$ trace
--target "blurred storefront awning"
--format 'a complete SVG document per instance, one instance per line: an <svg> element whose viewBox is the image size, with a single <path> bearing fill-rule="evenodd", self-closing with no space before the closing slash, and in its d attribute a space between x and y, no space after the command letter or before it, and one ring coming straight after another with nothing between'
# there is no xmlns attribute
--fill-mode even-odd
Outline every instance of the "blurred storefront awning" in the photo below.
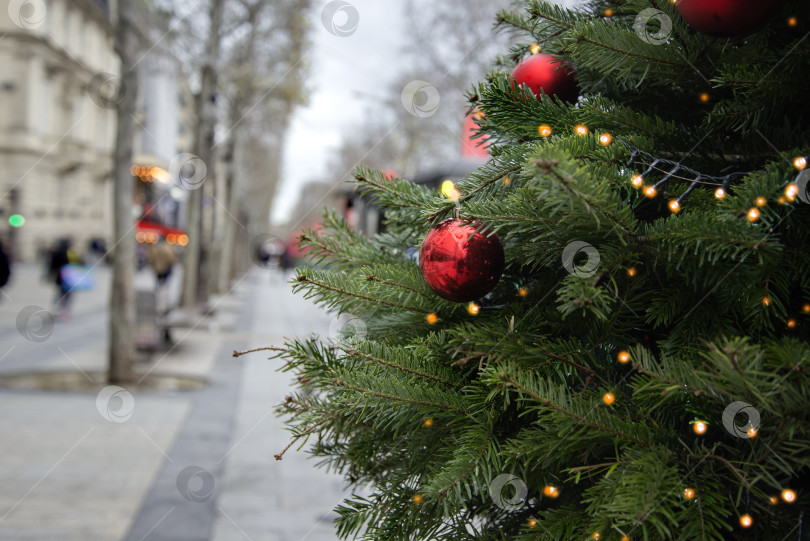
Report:
<svg viewBox="0 0 810 541"><path fill-rule="evenodd" d="M176 244L184 247L188 242L188 237L182 229L171 227L161 224L144 220L140 220L136 222L136 241L156 244L162 236L170 244Z"/></svg>

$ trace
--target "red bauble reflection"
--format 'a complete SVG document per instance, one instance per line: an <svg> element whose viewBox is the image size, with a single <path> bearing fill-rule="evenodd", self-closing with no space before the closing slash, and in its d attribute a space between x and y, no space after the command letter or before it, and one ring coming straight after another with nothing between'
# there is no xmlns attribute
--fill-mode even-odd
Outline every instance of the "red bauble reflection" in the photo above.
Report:
<svg viewBox="0 0 810 541"><path fill-rule="evenodd" d="M441 297L456 302L468 302L482 297L493 289L502 275L504 264L504 252L500 241L496 234L489 236L476 231L476 223L467 223L454 219L449 219L440 223L428 233L422 244L419 256L419 262L423 278L431 289Z"/></svg>
<svg viewBox="0 0 810 541"><path fill-rule="evenodd" d="M764 24L766 20L781 4L783 0L678 0L676 7L679 13L688 24L696 30L707 35L725 37L745 34Z"/></svg>
<svg viewBox="0 0 810 541"><path fill-rule="evenodd" d="M548 96L555 96L566 102L577 102L579 90L570 65L556 56L542 53L528 56L515 67L512 73L513 85L521 85L525 83L539 99L542 90Z"/></svg>

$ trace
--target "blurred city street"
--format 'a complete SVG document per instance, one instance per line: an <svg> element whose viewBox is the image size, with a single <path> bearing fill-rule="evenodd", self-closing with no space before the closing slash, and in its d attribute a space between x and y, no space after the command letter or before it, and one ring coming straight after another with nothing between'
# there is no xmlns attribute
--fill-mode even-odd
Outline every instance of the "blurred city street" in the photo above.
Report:
<svg viewBox="0 0 810 541"><path fill-rule="evenodd" d="M6 0L0 10L0 541L335 541L422 541L563 539L706 541L810 540L810 132L810 38L810 2L781 0Z"/></svg>
<svg viewBox="0 0 810 541"><path fill-rule="evenodd" d="M173 329L174 345L138 365L139 373L164 374L208 379L209 385L196 390L126 391L105 399L103 391L74 392L0 389L0 452L4 458L0 464L0 540L139 540L143 539L316 541L336 539L332 530L333 508L344 497L341 478L315 468L315 462L293 446L281 462L272 459L290 440L274 410L289 391L290 376L275 372L278 361L269 361L264 351L233 359L232 350L281 344L285 336L325 333L331 318L301 298L293 295L278 271L254 268L226 295L211 299L212 316L198 318L192 327ZM109 270L98 268L95 289L75 294L73 318L54 322L52 334L33 328L27 338L15 319L26 306L50 307L54 288L41 280L41 268L32 264L19 264L0 304L0 375L29 371L64 371L87 375L104 370Z"/></svg>

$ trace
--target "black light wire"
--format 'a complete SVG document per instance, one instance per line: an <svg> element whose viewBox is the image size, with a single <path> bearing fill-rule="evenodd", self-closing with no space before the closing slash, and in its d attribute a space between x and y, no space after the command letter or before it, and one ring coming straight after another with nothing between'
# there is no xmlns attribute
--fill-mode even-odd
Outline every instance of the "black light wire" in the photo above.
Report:
<svg viewBox="0 0 810 541"><path fill-rule="evenodd" d="M723 189L725 193L732 182L751 173L749 172L733 172L722 176L708 175L684 165L677 161L657 157L630 144L619 138L615 139L627 148L631 154L627 164L627 169L637 163L648 167L641 175L643 179L655 171L664 174L663 178L653 185L656 190L672 178L689 181L691 185L675 200L680 204L684 197L701 184L715 186ZM680 172L689 176L683 176L676 173Z"/></svg>

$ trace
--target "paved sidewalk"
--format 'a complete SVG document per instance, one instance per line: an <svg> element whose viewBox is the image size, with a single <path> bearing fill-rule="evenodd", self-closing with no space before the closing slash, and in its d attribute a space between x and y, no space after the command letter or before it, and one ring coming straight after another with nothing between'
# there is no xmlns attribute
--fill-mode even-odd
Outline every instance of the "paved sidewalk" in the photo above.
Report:
<svg viewBox="0 0 810 541"><path fill-rule="evenodd" d="M111 394L0 390L0 484L0 541L49 540L217 540L324 541L334 539L331 509L345 497L341 479L315 468L315 462L291 448L280 463L272 459L290 440L273 410L289 391L290 376L275 372L277 361L268 361L262 352L234 360L229 353L234 349L282 343L282 337L326 332L331 318L290 292L290 285L257 268L238 282L229 294L214 301L216 315L198 320L195 328L174 330L175 349L154 355L150 371L210 378L210 387L196 391L115 393ZM39 343L26 340L16 329L16 316L22 306L37 305L47 309L52 293L32 272L17 274L0 307L0 372L49 369L100 370L104 365L106 345L106 270L99 271L97 290L77 296L73 321L56 323L51 337Z"/></svg>
<svg viewBox="0 0 810 541"><path fill-rule="evenodd" d="M235 434L227 455L226 470L213 541L243 541L247 539L274 541L330 541L336 539L331 522L336 516L331 511L345 496L341 479L314 467L314 463L304 451L296 452L296 445L288 450L282 461L275 461L273 455L278 453L290 442L290 437L273 411L289 392L291 375L275 372L280 360L268 361L266 353L259 352L242 357L245 363ZM302 298L288 293L290 285L257 288L258 295L251 300L253 311L252 336L241 344L246 348L282 343L284 337L300 336L315 332L322 336L326 335L331 319Z"/></svg>

